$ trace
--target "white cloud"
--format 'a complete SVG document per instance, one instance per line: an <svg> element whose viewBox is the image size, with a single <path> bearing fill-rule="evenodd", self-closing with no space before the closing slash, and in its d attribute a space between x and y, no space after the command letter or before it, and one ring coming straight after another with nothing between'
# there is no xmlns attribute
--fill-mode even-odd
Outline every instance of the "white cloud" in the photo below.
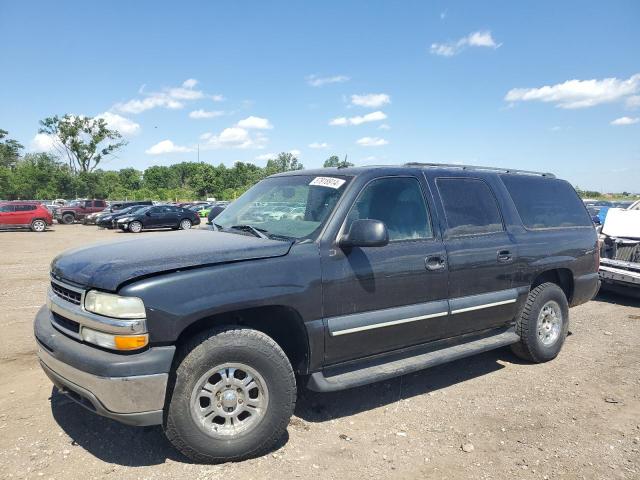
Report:
<svg viewBox="0 0 640 480"><path fill-rule="evenodd" d="M193 119L208 119L218 117L224 115L224 111L206 111L202 109L198 109L193 111L189 113L189 117Z"/></svg>
<svg viewBox="0 0 640 480"><path fill-rule="evenodd" d="M141 129L139 124L129 119L114 113L109 112L105 112L96 116L96 118L102 118L106 122L108 127L116 130L125 136L133 136L139 134Z"/></svg>
<svg viewBox="0 0 640 480"><path fill-rule="evenodd" d="M355 142L359 145L366 147L374 147L387 145L388 141L382 138L376 137L362 137Z"/></svg>
<svg viewBox="0 0 640 480"><path fill-rule="evenodd" d="M627 108L634 109L640 107L640 95L633 95L635 96L631 96L626 99L625 104Z"/></svg>
<svg viewBox="0 0 640 480"><path fill-rule="evenodd" d="M30 143L30 150L34 152L52 152L55 148L55 138L54 136L42 133L37 133L33 138Z"/></svg>
<svg viewBox="0 0 640 480"><path fill-rule="evenodd" d="M324 142L314 142L310 144L309 143L309 148L316 149L325 149L330 147L330 145L328 143Z"/></svg>
<svg viewBox="0 0 640 480"><path fill-rule="evenodd" d="M277 158L277 154L273 153L264 153L266 154L262 154L255 157L256 160L262 161L266 161L268 160Z"/></svg>
<svg viewBox="0 0 640 480"><path fill-rule="evenodd" d="M237 126L242 128L249 129L272 129L274 125L272 125L267 118L258 117L254 116L250 116L237 122Z"/></svg>
<svg viewBox="0 0 640 480"><path fill-rule="evenodd" d="M382 124L377 128L380 130L389 130L392 128L387 124Z"/></svg>
<svg viewBox="0 0 640 480"><path fill-rule="evenodd" d="M611 125L618 126L631 125L640 122L640 118L636 117L632 117L625 116L618 118L610 122Z"/></svg>
<svg viewBox="0 0 640 480"><path fill-rule="evenodd" d="M327 84L342 83L350 80L350 77L342 75L338 75L326 77L320 77L316 75L310 75L305 78L307 82L310 86L317 87L321 87Z"/></svg>
<svg viewBox="0 0 640 480"><path fill-rule="evenodd" d="M191 89L195 87L198 83L199 82L195 79L188 79L184 81L182 85L184 88Z"/></svg>
<svg viewBox="0 0 640 480"><path fill-rule="evenodd" d="M614 77L602 79L579 80L575 79L566 81L562 83L535 88L516 88L509 91L504 98L507 102L527 101L538 101L556 104L559 108L569 109L586 108L605 103L620 101L626 98L627 102L634 102L634 95L640 91L640 74L636 74L625 80L619 79Z"/></svg>
<svg viewBox="0 0 640 480"><path fill-rule="evenodd" d="M502 44L497 44L493 38L490 31L477 31L471 33L468 35L457 40L444 43L433 43L430 47L430 52L436 55L448 57L456 55L460 53L468 47L486 47L495 49L499 48Z"/></svg>
<svg viewBox="0 0 640 480"><path fill-rule="evenodd" d="M259 133L254 136L251 135L247 129L236 126L222 129L219 134L207 133L203 134L200 138L207 141L202 148L220 149L218 148L236 148L240 149L251 148L263 148L268 139L263 135Z"/></svg>
<svg viewBox="0 0 640 480"><path fill-rule="evenodd" d="M297 157L299 157L300 156L302 152L300 150L296 149L293 149L288 152Z"/></svg>
<svg viewBox="0 0 640 480"><path fill-rule="evenodd" d="M118 103L112 108L123 113L137 114L155 108L178 109L183 108L186 102L198 100L209 97L215 101L220 101L224 98L219 95L210 95L206 94L201 90L196 90L197 80L193 79L189 79L184 81L180 87L173 87L165 88L158 92L145 93L142 88L139 92L144 98L133 99L123 103Z"/></svg>
<svg viewBox="0 0 640 480"><path fill-rule="evenodd" d="M170 140L163 140L146 150L145 153L151 155L156 155L176 153L180 153L189 152L194 149L188 147L176 145Z"/></svg>
<svg viewBox="0 0 640 480"><path fill-rule="evenodd" d="M336 126L359 125L365 123L384 120L388 117L384 112L380 111L376 111L362 116L346 117L340 117L330 120L329 125Z"/></svg>
<svg viewBox="0 0 640 480"><path fill-rule="evenodd" d="M365 107L370 108L377 108L387 104L391 103L390 96L387 94L382 93L380 94L371 94L355 95L351 95L351 102L353 105Z"/></svg>

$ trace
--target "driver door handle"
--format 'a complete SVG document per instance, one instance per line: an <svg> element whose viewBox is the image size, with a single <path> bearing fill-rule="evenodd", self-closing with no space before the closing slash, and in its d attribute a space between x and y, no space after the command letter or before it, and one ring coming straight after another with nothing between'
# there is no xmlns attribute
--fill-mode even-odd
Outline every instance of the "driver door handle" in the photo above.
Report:
<svg viewBox="0 0 640 480"><path fill-rule="evenodd" d="M498 262L503 263L508 263L512 261L513 257L511 251L507 250L499 250L497 254L497 258Z"/></svg>
<svg viewBox="0 0 640 480"><path fill-rule="evenodd" d="M444 270L446 267L446 260L444 256L437 255L435 256L430 256L425 259L425 265L427 270L431 271L435 271Z"/></svg>

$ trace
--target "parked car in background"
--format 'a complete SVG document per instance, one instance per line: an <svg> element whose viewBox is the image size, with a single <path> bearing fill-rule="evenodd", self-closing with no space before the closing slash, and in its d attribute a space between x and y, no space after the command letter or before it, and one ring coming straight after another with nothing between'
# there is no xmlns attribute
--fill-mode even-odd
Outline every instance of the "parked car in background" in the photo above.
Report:
<svg viewBox="0 0 640 480"><path fill-rule="evenodd" d="M85 225L95 225L100 217L103 216L107 215L112 213L111 208L108 207L98 212L95 212L85 216L82 220L82 224Z"/></svg>
<svg viewBox="0 0 640 480"><path fill-rule="evenodd" d="M42 232L54 222L51 213L45 206L38 202L28 202L14 201L0 204L0 229L27 228L35 232Z"/></svg>
<svg viewBox="0 0 640 480"><path fill-rule="evenodd" d="M433 366L509 345L517 356L532 363L549 362L560 353L569 329L569 308L589 301L598 290L598 241L593 224L572 185L549 174L456 165L410 164L396 167L331 168L281 173L258 182L216 218L217 231L141 239L76 249L53 259L47 304L36 316L34 329L41 366L60 391L96 413L133 425L163 425L166 436L184 455L199 463L236 461L269 452L281 440L294 409L299 382L314 391L329 392L392 379ZM302 219L274 218L262 214L272 198L294 198L306 209ZM142 230L153 208L121 221ZM512 381L532 389L532 377L524 371ZM263 221L244 223L247 211ZM473 361L456 365L465 370Z"/></svg>
<svg viewBox="0 0 640 480"><path fill-rule="evenodd" d="M213 220L228 207L228 203L224 203L220 202L220 203L210 208L208 213L207 214L207 224L209 225L213 225Z"/></svg>
<svg viewBox="0 0 640 480"><path fill-rule="evenodd" d="M603 223L600 236L601 250L600 266L599 271L603 289L640 298L640 209L623 209L613 208L608 211L607 217Z"/></svg>
<svg viewBox="0 0 640 480"><path fill-rule="evenodd" d="M194 225L200 225L200 217L194 212L185 208L169 205L158 205L144 208L130 214L125 215L117 220L117 226L122 230L138 233L145 229L167 228L188 230Z"/></svg>
<svg viewBox="0 0 640 480"><path fill-rule="evenodd" d="M102 216L97 220L96 225L100 228L105 228L112 229L117 228L117 220L126 216L133 214L138 211L149 208L149 205L133 205Z"/></svg>
<svg viewBox="0 0 640 480"><path fill-rule="evenodd" d="M84 217L90 214L99 212L103 210L108 206L105 200L97 200L77 200L56 208L54 211L54 216L58 223L65 224L71 224L77 221L84 219Z"/></svg>
<svg viewBox="0 0 640 480"><path fill-rule="evenodd" d="M144 205L149 206L155 204L150 200L141 200L137 201L119 201L111 202L109 206L111 213L131 206L138 205Z"/></svg>

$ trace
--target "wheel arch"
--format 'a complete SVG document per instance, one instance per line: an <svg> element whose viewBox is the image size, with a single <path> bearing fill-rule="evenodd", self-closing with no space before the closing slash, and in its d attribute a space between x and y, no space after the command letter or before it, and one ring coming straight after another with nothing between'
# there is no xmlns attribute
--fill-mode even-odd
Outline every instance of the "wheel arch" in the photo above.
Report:
<svg viewBox="0 0 640 480"><path fill-rule="evenodd" d="M551 268L537 273L532 280L530 290L534 289L541 284L548 282L558 285L563 291L570 305L573 298L575 285L574 284L574 279L573 272L568 268Z"/></svg>
<svg viewBox="0 0 640 480"><path fill-rule="evenodd" d="M284 351L296 373L304 374L308 373L310 354L309 341L302 317L295 309L284 305L273 305L237 310L233 310L201 318L192 323L181 332L176 343L179 346L185 343L187 339L202 331L221 326L238 326L250 328L263 332L274 340Z"/></svg>

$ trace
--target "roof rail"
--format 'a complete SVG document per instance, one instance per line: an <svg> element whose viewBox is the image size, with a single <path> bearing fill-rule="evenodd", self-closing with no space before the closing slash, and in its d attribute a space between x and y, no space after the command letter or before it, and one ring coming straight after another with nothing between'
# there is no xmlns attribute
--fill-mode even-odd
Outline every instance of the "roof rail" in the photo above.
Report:
<svg viewBox="0 0 640 480"><path fill-rule="evenodd" d="M540 172L506 168L490 167L469 165L457 164L429 163L412 162L410 163L406 163L405 166L438 168L457 168L462 170L483 171L527 175L534 175L552 178L556 178L554 174L547 172Z"/></svg>

